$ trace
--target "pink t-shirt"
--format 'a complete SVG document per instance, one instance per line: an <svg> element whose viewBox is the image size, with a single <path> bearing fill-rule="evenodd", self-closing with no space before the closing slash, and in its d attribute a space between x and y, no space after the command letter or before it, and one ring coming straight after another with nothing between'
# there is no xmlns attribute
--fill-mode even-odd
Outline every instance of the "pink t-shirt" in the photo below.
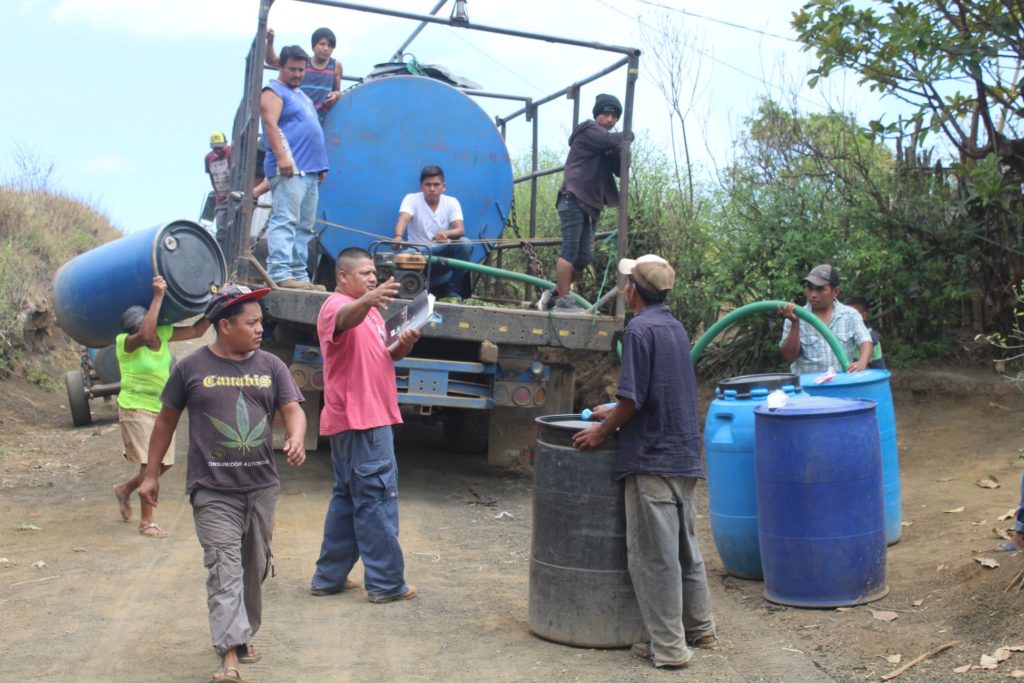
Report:
<svg viewBox="0 0 1024 683"><path fill-rule="evenodd" d="M393 362L385 345L385 323L377 308L372 309L358 326L339 333L335 331L335 319L338 309L355 299L347 295L335 292L325 301L318 315L317 324L320 346L324 361L324 391L325 405L321 414L320 434L326 436L349 430L363 430L402 423L397 400L396 380Z"/></svg>

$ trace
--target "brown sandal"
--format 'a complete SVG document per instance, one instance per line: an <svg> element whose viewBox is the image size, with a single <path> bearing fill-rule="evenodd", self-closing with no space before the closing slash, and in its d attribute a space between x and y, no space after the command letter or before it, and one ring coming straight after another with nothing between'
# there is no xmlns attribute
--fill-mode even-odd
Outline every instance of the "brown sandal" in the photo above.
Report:
<svg viewBox="0 0 1024 683"><path fill-rule="evenodd" d="M225 667L214 673L211 679L211 683L246 683L241 677L239 669L232 667Z"/></svg>
<svg viewBox="0 0 1024 683"><path fill-rule="evenodd" d="M157 523L153 522L139 528L138 531L141 535L151 538L164 538L168 536L168 532L164 531Z"/></svg>

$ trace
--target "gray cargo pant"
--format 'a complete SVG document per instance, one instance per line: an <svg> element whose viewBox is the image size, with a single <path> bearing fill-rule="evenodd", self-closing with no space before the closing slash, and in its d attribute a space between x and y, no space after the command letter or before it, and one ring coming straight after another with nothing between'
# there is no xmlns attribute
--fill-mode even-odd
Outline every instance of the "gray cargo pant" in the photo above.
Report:
<svg viewBox="0 0 1024 683"><path fill-rule="evenodd" d="M209 621L213 645L220 655L237 646L249 644L261 625L262 609L262 583L270 569L272 536L276 503L279 485L246 492L226 493L203 488L197 488L192 497L193 515L198 539L203 549L203 562L208 571L207 582Z"/></svg>
<svg viewBox="0 0 1024 683"><path fill-rule="evenodd" d="M625 505L627 528L628 568L645 625L649 633L656 666L670 666L685 663L693 656L685 642L715 632L704 561L700 552L696 530L696 513L694 499L696 478L631 475L625 479Z"/></svg>

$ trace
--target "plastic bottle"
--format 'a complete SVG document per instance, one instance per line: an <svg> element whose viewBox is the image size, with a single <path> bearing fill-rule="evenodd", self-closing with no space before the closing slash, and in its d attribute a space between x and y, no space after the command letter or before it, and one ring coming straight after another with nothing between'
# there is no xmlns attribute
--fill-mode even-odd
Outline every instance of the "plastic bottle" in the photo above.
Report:
<svg viewBox="0 0 1024 683"><path fill-rule="evenodd" d="M585 421L589 421L593 413L591 409L587 408L580 412L580 418ZM602 405L602 407L613 407L617 404L615 402L611 402Z"/></svg>

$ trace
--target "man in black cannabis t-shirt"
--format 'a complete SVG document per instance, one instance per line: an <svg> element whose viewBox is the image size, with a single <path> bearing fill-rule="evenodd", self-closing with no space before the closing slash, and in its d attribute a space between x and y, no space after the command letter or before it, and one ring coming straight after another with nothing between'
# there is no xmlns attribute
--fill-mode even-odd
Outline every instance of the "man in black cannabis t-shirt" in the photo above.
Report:
<svg viewBox="0 0 1024 683"><path fill-rule="evenodd" d="M239 663L252 663L260 657L250 642L262 623L262 583L270 568L270 548L279 483L272 447L271 425L275 411L283 417L286 432L283 450L290 465L301 465L305 459L303 441L306 423L301 406L302 396L281 359L258 349L262 338L262 314L258 300L271 290L254 290L238 285L225 285L211 300L204 315L216 328L217 340L182 359L173 369L161 396L162 405L150 442L149 453L165 451L183 410L189 410L189 441L185 487L192 504L197 536L204 551L204 563L209 573L207 581L209 620L214 647L223 659L212 680L240 680ZM159 489L158 475L160 456L148 467L139 494L156 506Z"/></svg>

